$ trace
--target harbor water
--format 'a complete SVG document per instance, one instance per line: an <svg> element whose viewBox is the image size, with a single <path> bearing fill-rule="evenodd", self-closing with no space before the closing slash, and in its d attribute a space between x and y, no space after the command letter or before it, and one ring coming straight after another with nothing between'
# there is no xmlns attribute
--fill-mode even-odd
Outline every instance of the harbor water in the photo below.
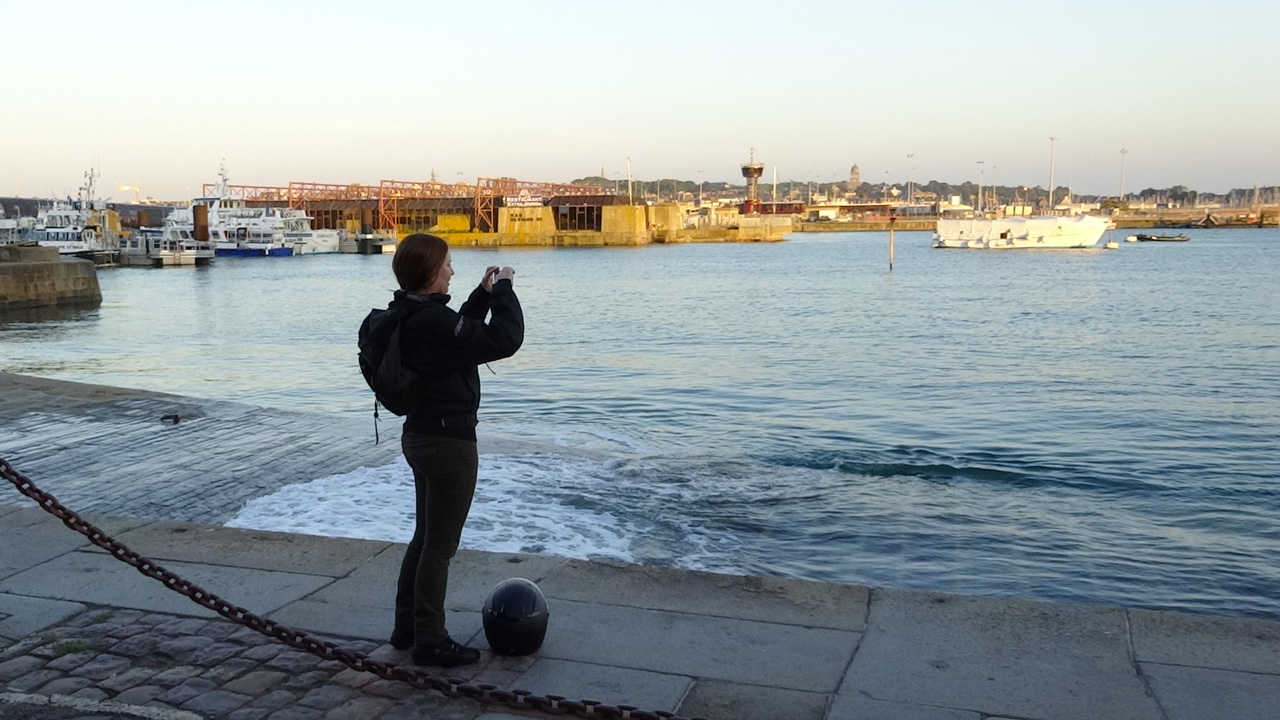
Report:
<svg viewBox="0 0 1280 720"><path fill-rule="evenodd" d="M1121 243L1120 250L991 252L929 249L929 233L898 233L895 267L888 272L886 233L794 235L783 243L677 245L618 248L454 250L456 308L488 265L513 265L527 324L526 344L517 356L483 369L481 478L463 547L617 559L655 565L963 593L1280 618L1280 229L1190 230L1190 243ZM101 269L102 307L93 309L0 317L0 370L360 418L373 439L372 398L356 369L355 333L365 313L391 298L390 256L219 258L208 269ZM412 479L403 461L287 488L248 504L232 525L406 541L412 526Z"/></svg>

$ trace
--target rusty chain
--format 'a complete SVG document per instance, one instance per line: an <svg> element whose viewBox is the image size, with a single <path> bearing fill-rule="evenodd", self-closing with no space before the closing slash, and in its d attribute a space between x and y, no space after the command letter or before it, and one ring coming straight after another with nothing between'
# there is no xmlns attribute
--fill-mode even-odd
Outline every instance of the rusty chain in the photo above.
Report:
<svg viewBox="0 0 1280 720"><path fill-rule="evenodd" d="M560 695L537 695L525 690L503 690L491 684L475 683L431 674L419 669L371 659L365 654L341 648L334 643L320 640L239 607L188 581L126 547L63 505L53 495L41 490L5 460L0 457L0 476L12 483L20 492L97 546L151 578L235 623L327 660L336 660L354 671L372 673L384 679L404 682L416 688L434 690L450 697L465 697L488 703L501 703L516 709L592 719L628 718L635 720L705 720L701 718L685 718L666 711L645 711L629 705L608 705L596 700L571 701Z"/></svg>

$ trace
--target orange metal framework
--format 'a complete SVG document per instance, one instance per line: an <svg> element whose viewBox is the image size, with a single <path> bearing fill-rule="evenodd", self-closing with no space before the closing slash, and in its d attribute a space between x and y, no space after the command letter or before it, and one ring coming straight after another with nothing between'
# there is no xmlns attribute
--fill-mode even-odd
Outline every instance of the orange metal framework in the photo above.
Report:
<svg viewBox="0 0 1280 720"><path fill-rule="evenodd" d="M289 202L289 195L290 189L287 187L271 186L230 185L226 187L227 196L231 199L242 200L246 202L263 202L276 203ZM217 183L203 183L202 188L202 197L209 197L219 188Z"/></svg>
<svg viewBox="0 0 1280 720"><path fill-rule="evenodd" d="M606 194L604 188L597 186L522 181L512 178L498 178L479 178L475 184L381 180L378 185L290 182L288 187L232 185L226 187L228 197L249 202L287 203L291 209L304 209L307 202L333 200L378 200L378 224L381 229L391 230L396 227L400 200L431 198L473 198L476 228L480 232L496 231L496 197L526 195L540 197L567 196L590 196ZM217 184L207 183L202 185L202 194L207 197L218 188Z"/></svg>
<svg viewBox="0 0 1280 720"><path fill-rule="evenodd" d="M380 186L358 184L337 184L302 182L289 182L290 207L294 209L304 209L306 203L313 201L340 200L375 200L380 199Z"/></svg>
<svg viewBox="0 0 1280 720"><path fill-rule="evenodd" d="M421 182L382 180L379 186L379 228L390 230L395 228L399 209L397 201L407 199L440 198L465 198L474 195L475 188L464 183L450 184L431 181Z"/></svg>
<svg viewBox="0 0 1280 720"><path fill-rule="evenodd" d="M569 196L583 196L604 194L603 188L595 186L520 181L513 178L479 178L475 187L475 217L476 229L481 232L492 232L497 229L495 205L495 197L500 196L517 196L523 194L538 197Z"/></svg>

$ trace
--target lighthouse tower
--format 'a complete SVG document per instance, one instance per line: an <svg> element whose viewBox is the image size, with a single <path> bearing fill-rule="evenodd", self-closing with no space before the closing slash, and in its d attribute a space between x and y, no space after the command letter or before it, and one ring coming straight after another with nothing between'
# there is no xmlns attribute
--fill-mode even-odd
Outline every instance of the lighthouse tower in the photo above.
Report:
<svg viewBox="0 0 1280 720"><path fill-rule="evenodd" d="M742 214L755 215L761 213L761 202L759 198L758 180L763 174L764 164L754 162L754 150L752 148L749 163L741 165L741 172L747 183L747 198L741 209Z"/></svg>

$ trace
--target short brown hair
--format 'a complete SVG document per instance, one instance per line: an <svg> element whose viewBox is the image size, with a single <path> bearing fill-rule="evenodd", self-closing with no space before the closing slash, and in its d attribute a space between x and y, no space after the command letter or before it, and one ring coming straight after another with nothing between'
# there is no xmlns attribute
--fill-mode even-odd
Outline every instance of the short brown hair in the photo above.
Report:
<svg viewBox="0 0 1280 720"><path fill-rule="evenodd" d="M407 292L415 293L429 286L441 269L449 249L447 242L438 236L424 233L414 233L400 241L393 257L392 268L401 289Z"/></svg>

